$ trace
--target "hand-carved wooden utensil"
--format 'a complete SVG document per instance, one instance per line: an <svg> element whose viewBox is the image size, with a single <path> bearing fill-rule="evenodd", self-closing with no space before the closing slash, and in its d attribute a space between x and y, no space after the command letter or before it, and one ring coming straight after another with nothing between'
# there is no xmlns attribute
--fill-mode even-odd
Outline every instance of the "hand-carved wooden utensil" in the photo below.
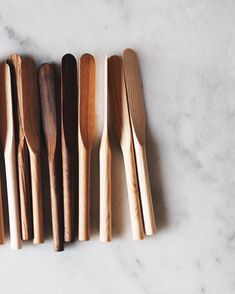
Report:
<svg viewBox="0 0 235 294"><path fill-rule="evenodd" d="M18 172L19 191L20 201L21 230L22 238L24 240L28 240L33 238L33 227L32 204L31 185L30 172L30 168L29 153L25 136L23 130L22 121L21 117L23 114L22 91L21 66L22 58L17 54L11 54L9 61L11 69L13 96L14 115L15 135L16 148L17 152Z"/></svg>
<svg viewBox="0 0 235 294"><path fill-rule="evenodd" d="M156 231L156 226L153 207L150 183L147 164L145 142L145 115L144 98L141 81L140 69L137 54L131 49L126 49L123 53L123 64L126 87L132 128L132 132L134 140L134 146L136 158L138 175L141 199L142 209L144 221L146 235L153 235Z"/></svg>
<svg viewBox="0 0 235 294"><path fill-rule="evenodd" d="M5 239L4 223L3 214L2 198L2 187L1 176L0 179L0 244L3 244ZM0 164L0 169L2 168Z"/></svg>
<svg viewBox="0 0 235 294"><path fill-rule="evenodd" d="M132 229L133 237L135 240L144 239L144 234L143 225L141 211L138 187L138 181L137 177L133 143L127 100L121 58L117 56L113 56L108 59L108 85L110 101L112 113L113 122L117 137L120 143L124 159L125 168L128 194Z"/></svg>
<svg viewBox="0 0 235 294"><path fill-rule="evenodd" d="M4 151L4 155L6 168L6 172L7 190L8 197L9 219L10 229L11 249L19 249L21 245L20 228L19 208L18 191L18 185L16 171L16 165L15 142L13 114L10 72L9 66L5 63L0 63L0 129L0 137L2 146Z"/></svg>
<svg viewBox="0 0 235 294"><path fill-rule="evenodd" d="M104 75L104 119L103 128L99 153L100 157L100 242L107 242L111 241L111 230L112 232L111 225L111 152L109 140L108 121L108 111L109 107L108 90L108 72L107 68L108 64L107 61L107 57L105 58Z"/></svg>
<svg viewBox="0 0 235 294"><path fill-rule="evenodd" d="M61 121L62 137L62 154L63 176L63 183L64 205L64 238L65 242L71 242L75 240L75 163L76 157L75 148L77 145L77 124L78 102L77 73L77 65L76 60L73 55L69 54L65 54L62 59L61 88L61 95L62 99L61 103L62 111Z"/></svg>
<svg viewBox="0 0 235 294"><path fill-rule="evenodd" d="M92 55L88 54L83 54L80 59L80 65L79 104L79 151L79 240L89 240L90 236L90 163L91 151L94 139L95 125L95 109L96 75L96 68L95 59Z"/></svg>
<svg viewBox="0 0 235 294"><path fill-rule="evenodd" d="M32 194L33 216L34 238L34 243L36 244L43 243L44 239L43 228L43 223L41 181L41 173L40 150L40 105L38 92L37 73L36 66L32 58L26 57L22 59L21 69L22 91L22 123L24 132L27 142L29 150L30 158L31 180Z"/></svg>
<svg viewBox="0 0 235 294"><path fill-rule="evenodd" d="M63 222L63 201L61 191L61 186L59 182L58 167L59 169L58 162L58 130L57 116L58 118L56 91L55 77L55 73L54 68L52 64L42 64L39 69L39 82L41 102L41 114L44 134L47 150L49 166L50 184L51 203L52 223L54 246L55 251L63 251L64 247Z"/></svg>

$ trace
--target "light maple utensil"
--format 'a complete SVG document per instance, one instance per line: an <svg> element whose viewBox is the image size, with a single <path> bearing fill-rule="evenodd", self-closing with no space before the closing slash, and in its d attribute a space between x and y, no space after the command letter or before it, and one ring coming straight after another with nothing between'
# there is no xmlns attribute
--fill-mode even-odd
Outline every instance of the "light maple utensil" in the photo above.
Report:
<svg viewBox="0 0 235 294"><path fill-rule="evenodd" d="M55 81L56 81L54 68L52 64L42 64L39 69L39 83L41 102L41 112L42 122L47 150L48 159L49 165L50 189L51 202L52 224L54 247L55 251L63 251L64 247L63 216L63 201L61 191L61 186L59 180L59 173L58 158L58 125L57 121L58 113L57 109L56 86Z"/></svg>
<svg viewBox="0 0 235 294"><path fill-rule="evenodd" d="M23 57L21 64L21 73L22 101L22 123L24 132L29 150L30 160L31 179L32 195L33 217L34 238L33 241L35 244L44 243L43 222L42 199L41 175L40 146L40 105L38 91L37 75L37 71L36 66L32 58L28 57Z"/></svg>
<svg viewBox="0 0 235 294"><path fill-rule="evenodd" d="M96 68L95 59L92 55L88 54L83 54L80 59L80 68L79 101L79 169L79 230L78 234L81 241L90 240L90 164L91 150L93 145L95 129L95 109L96 75Z"/></svg>
<svg viewBox="0 0 235 294"><path fill-rule="evenodd" d="M64 209L64 238L65 242L71 242L75 240L75 172L76 156L77 136L78 132L77 129L78 98L77 75L77 65L76 60L73 55L69 54L65 54L62 59L61 86L61 96L62 100L61 103L62 111L61 118L62 140L62 158L63 180Z"/></svg>
<svg viewBox="0 0 235 294"><path fill-rule="evenodd" d="M105 57L104 74L104 117L103 128L100 147L99 153L100 171L100 175L99 173L100 179L100 242L107 242L111 241L111 230L112 232L111 223L111 152L109 140L108 121L108 111L109 107L108 90L108 71L107 67L108 65L107 61L107 57Z"/></svg>
<svg viewBox="0 0 235 294"><path fill-rule="evenodd" d="M0 244L3 244L5 239L4 223L3 214L2 198L2 187L1 176L0 179ZM1 165L0 168L2 168Z"/></svg>
<svg viewBox="0 0 235 294"><path fill-rule="evenodd" d="M18 249L21 247L20 224L19 210L18 189L18 185L16 171L16 165L15 142L14 130L13 111L12 101L11 84L10 71L9 66L5 63L0 63L0 136L1 142L4 152L7 188L8 201L9 219L10 231L11 249Z"/></svg>
<svg viewBox="0 0 235 294"><path fill-rule="evenodd" d="M124 73L128 99L131 122L133 138L134 138L134 146L136 158L139 184L141 199L142 210L144 221L145 231L146 235L153 235L156 231L156 226L153 206L149 176L146 156L145 137L145 114L144 97L141 80L140 68L138 59L137 55L134 50L130 49L126 49L123 53L123 63Z"/></svg>
<svg viewBox="0 0 235 294"><path fill-rule="evenodd" d="M144 237L143 223L142 219L140 201L139 197L138 184L134 151L132 135L130 122L128 108L124 79L122 65L122 59L118 56L113 56L108 59L108 87L114 128L118 139L120 143L124 159L127 186L131 221L132 227L133 239L138 240L143 239Z"/></svg>
<svg viewBox="0 0 235 294"><path fill-rule="evenodd" d="M17 54L12 54L8 62L9 62L11 70L12 82L12 89L14 112L15 138L17 155L18 171L19 192L20 204L21 231L22 239L25 240L29 240L33 238L33 227L32 204L31 185L30 172L30 168L29 153L27 145L26 138L23 131L22 121L21 117L23 116L22 89L22 82L21 69L22 57Z"/></svg>

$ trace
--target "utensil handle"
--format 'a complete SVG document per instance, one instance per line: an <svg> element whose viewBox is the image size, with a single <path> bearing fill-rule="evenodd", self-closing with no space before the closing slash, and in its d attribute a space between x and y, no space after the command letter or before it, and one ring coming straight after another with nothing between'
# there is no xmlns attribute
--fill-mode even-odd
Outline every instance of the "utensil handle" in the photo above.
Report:
<svg viewBox="0 0 235 294"><path fill-rule="evenodd" d="M109 142L107 138L102 138L100 148L100 204L100 241L103 242L107 242L111 241L111 185L111 152Z"/></svg>
<svg viewBox="0 0 235 294"><path fill-rule="evenodd" d="M0 244L3 244L4 242L5 237L4 226L3 212L2 199L2 188L1 177L0 179Z"/></svg>
<svg viewBox="0 0 235 294"><path fill-rule="evenodd" d="M7 192L8 198L9 220L10 232L11 248L14 249L20 249L21 247L21 239L20 224L19 209L18 188L17 178L16 171L16 163L15 152L11 151L13 152L8 152L4 154L5 156L6 174Z"/></svg>
<svg viewBox="0 0 235 294"><path fill-rule="evenodd" d="M34 238L33 242L36 244L44 243L43 224L42 201L41 180L41 170L40 153L33 153L30 149L30 159L31 175L32 197L33 216Z"/></svg>
<svg viewBox="0 0 235 294"><path fill-rule="evenodd" d="M75 222L75 212L74 201L75 195L74 197L75 190L74 183L75 171L74 169L75 165L74 152L70 152L66 149L64 145L62 145L63 151L62 150L63 157L62 155L63 177L63 192L64 214L64 241L67 242L73 242L75 239L75 232L74 228Z"/></svg>
<svg viewBox="0 0 235 294"><path fill-rule="evenodd" d="M142 210L146 235L151 235L155 233L156 231L156 225L153 206L151 190L147 163L146 152L145 147L135 142L135 150L137 166L139 184L141 200Z"/></svg>
<svg viewBox="0 0 235 294"><path fill-rule="evenodd" d="M50 187L51 204L52 224L53 237L54 247L55 251L63 251L64 249L64 245L63 226L63 208L62 201L63 201L60 188L60 185L58 181L58 176L57 169L58 171L56 156L54 159L49 162Z"/></svg>
<svg viewBox="0 0 235 294"><path fill-rule="evenodd" d="M143 222L142 219L140 201L139 196L138 185L138 181L137 177L135 160L133 144L130 144L130 147L128 148L123 149L124 162L125 166L126 178L128 194L129 204L130 213L132 229L133 239L136 240L140 240L144 238Z"/></svg>
<svg viewBox="0 0 235 294"><path fill-rule="evenodd" d="M79 149L79 230L78 234L80 242L81 241L85 241L90 239L90 155L91 153L88 149L87 151L83 145L84 144L80 144Z"/></svg>
<svg viewBox="0 0 235 294"><path fill-rule="evenodd" d="M19 190L20 208L22 235L22 239L25 240L29 240L33 238L33 227L32 210L31 191L30 174L29 157L26 140L24 140L24 141L18 148L18 168Z"/></svg>

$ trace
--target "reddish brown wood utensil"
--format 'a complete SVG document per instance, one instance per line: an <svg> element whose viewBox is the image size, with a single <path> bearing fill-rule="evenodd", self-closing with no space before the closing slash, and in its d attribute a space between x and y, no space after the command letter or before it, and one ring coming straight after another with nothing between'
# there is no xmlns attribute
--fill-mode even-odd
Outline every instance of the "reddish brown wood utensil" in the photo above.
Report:
<svg viewBox="0 0 235 294"><path fill-rule="evenodd" d="M77 123L78 99L77 76L77 65L76 60L73 55L69 54L65 54L62 59L61 94L62 99L61 103L62 111L61 121L62 135L62 154L63 176L63 183L64 205L64 238L65 242L71 242L75 240L75 171L76 157L75 148L77 145Z"/></svg>
<svg viewBox="0 0 235 294"><path fill-rule="evenodd" d="M54 246L55 251L63 251L64 247L63 217L63 202L61 190L61 186L59 182L58 149L58 111L56 94L55 73L54 68L52 64L42 64L39 69L39 82L41 102L41 114L44 133L45 140L47 149L48 160L49 164L50 186L51 203L52 223Z"/></svg>

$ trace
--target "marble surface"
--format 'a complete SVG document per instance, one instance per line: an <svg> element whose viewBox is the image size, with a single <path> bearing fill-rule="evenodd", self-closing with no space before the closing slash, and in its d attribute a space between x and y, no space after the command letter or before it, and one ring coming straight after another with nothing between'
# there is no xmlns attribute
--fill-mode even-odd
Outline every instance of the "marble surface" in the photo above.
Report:
<svg viewBox="0 0 235 294"><path fill-rule="evenodd" d="M2 60L14 52L33 55L38 63L48 61L59 62L63 54L70 52L78 56L85 52L92 52L97 58L98 69L97 126L96 143L93 154L92 223L92 238L90 242L70 244L63 253L53 253L52 242L49 236L43 245L37 246L27 243L21 251L11 251L9 242L0 247L0 289L3 294L54 293L95 293L208 294L235 294L235 182L234 178L235 152L235 6L234 0L196 1L190 0L110 1L106 0L98 1L63 0L43 1L9 0L0 2L0 56ZM125 47L131 47L137 50L140 58L146 102L147 118L147 145L150 174L159 233L142 241L132 241L122 157L116 141L112 138L113 166L113 243L101 244L98 240L98 164L97 160L99 139L102 122L102 70L104 54L120 54Z"/></svg>

